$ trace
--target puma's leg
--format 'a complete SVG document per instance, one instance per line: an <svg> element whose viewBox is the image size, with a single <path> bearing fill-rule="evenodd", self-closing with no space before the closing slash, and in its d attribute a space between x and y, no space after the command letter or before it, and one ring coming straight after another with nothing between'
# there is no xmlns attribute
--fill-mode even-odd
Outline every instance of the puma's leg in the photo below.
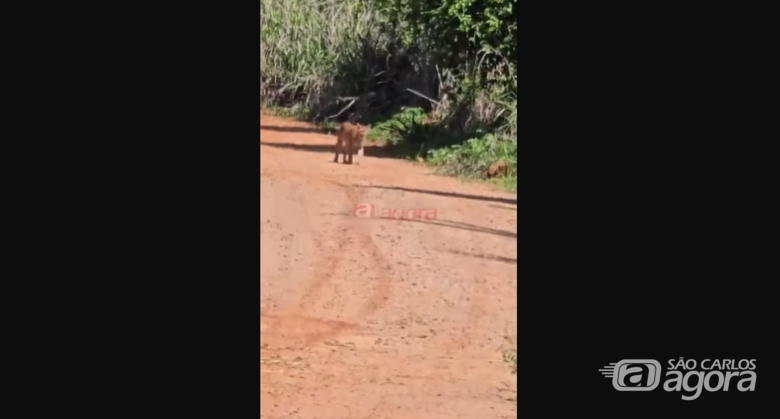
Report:
<svg viewBox="0 0 780 419"><path fill-rule="evenodd" d="M333 161L334 163L338 163L339 152L341 147L341 145L340 141L336 143L335 150L335 156Z"/></svg>

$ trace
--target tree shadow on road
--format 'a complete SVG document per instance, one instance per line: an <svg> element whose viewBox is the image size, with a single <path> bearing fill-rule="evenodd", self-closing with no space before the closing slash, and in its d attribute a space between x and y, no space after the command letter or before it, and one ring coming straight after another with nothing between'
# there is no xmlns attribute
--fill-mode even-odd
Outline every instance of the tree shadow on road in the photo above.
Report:
<svg viewBox="0 0 780 419"><path fill-rule="evenodd" d="M494 235L511 238L517 238L517 233L490 228L477 226L465 223L451 221L435 220L411 219L402 219L402 221L409 222L414 222L432 225L436 225L460 229L470 231Z"/></svg>
<svg viewBox="0 0 780 419"><path fill-rule="evenodd" d="M490 204L489 207L508 210L515 211L519 210L515 207L512 207L499 205Z"/></svg>
<svg viewBox="0 0 780 419"><path fill-rule="evenodd" d="M400 187L384 186L372 185L368 186L364 185L351 185L355 187L366 188L372 188L403 191L408 192L427 194L441 196L445 196L457 198L495 202L512 205L517 205L517 199L481 196L475 195L447 192L435 191Z"/></svg>
<svg viewBox="0 0 780 419"><path fill-rule="evenodd" d="M310 144L288 143L267 143L260 140L260 145L265 146L302 151L324 153L335 153L334 146L325 144Z"/></svg>
<svg viewBox="0 0 780 419"><path fill-rule="evenodd" d="M354 218L361 220L384 221L392 221L418 223L430 225L434 225L459 229L463 230L495 235L510 238L517 239L517 233L484 227L477 226L465 223L441 220L429 220L414 218L394 218L388 217L360 218L348 213L330 213L329 215L336 215Z"/></svg>
<svg viewBox="0 0 780 419"><path fill-rule="evenodd" d="M335 154L335 150L334 145L325 144L317 144L285 143L266 142L260 141L261 146L267 146L277 148L287 149L307 152L326 153ZM371 145L364 145L364 157L385 158L393 158L393 155L381 146ZM335 136L334 138L334 143L335 145Z"/></svg>
<svg viewBox="0 0 780 419"><path fill-rule="evenodd" d="M300 127L288 126L290 127L274 126L260 125L261 132L265 130L272 131L282 132L301 133L310 133L329 134L328 130L323 128L311 127Z"/></svg>
<svg viewBox="0 0 780 419"><path fill-rule="evenodd" d="M476 258L495 261L511 264L517 264L517 259L508 258L499 256L476 254L466 252L462 252L454 250L449 250L446 252L458 255Z"/></svg>

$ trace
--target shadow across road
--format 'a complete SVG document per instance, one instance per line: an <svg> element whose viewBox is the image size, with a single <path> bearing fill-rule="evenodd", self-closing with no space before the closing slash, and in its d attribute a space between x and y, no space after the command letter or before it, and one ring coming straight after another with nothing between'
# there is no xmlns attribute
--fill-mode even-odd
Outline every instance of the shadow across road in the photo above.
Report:
<svg viewBox="0 0 780 419"><path fill-rule="evenodd" d="M267 143L260 141L261 146L267 146L277 148L287 149L294 150L310 152L325 153L335 153L334 145L320 144L310 144L288 143Z"/></svg>
<svg viewBox="0 0 780 419"><path fill-rule="evenodd" d="M322 153L328 153L335 154L335 136L334 138L334 144L311 144L266 142L260 141L260 145L263 146L307 152ZM383 158L393 158L392 154L386 151L383 147L374 145L364 145L364 157Z"/></svg>
<svg viewBox="0 0 780 419"><path fill-rule="evenodd" d="M456 193L436 191L399 187L370 185L371 186L361 185L351 185L360 188L371 188L391 190L396 190L400 191L433 195L467 199L501 203L512 205L517 205L517 199L513 199L496 197L481 196L475 195Z"/></svg>
<svg viewBox="0 0 780 419"><path fill-rule="evenodd" d="M268 126L260 125L261 132L265 130L272 131L280 132L301 133L313 133L328 134L327 130L321 128L311 127L296 127L292 126L288 127L274 126Z"/></svg>
<svg viewBox="0 0 780 419"><path fill-rule="evenodd" d="M345 213L328 213L323 215L340 216L354 218L358 220L377 221L389 221L417 223L446 227L481 233L488 234L517 239L517 233L509 231L502 230L478 226L460 222L441 220L430 220L415 218L411 218L369 217L371 218L356 217L352 214L344 212Z"/></svg>
<svg viewBox="0 0 780 419"><path fill-rule="evenodd" d="M453 250L449 250L446 252L457 255L470 257L501 262L511 264L517 264L517 259L509 258L498 256L478 254L469 253L465 252L461 252Z"/></svg>

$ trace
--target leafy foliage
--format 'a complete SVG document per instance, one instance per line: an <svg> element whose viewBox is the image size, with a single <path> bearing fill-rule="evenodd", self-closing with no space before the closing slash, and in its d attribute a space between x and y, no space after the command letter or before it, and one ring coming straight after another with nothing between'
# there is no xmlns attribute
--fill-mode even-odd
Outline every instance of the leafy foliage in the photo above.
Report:
<svg viewBox="0 0 780 419"><path fill-rule="evenodd" d="M395 114L391 118L374 125L367 135L367 139L377 139L389 141L399 141L404 138L408 138L426 121L426 113L422 108L416 107L403 107L400 112Z"/></svg>
<svg viewBox="0 0 780 419"><path fill-rule="evenodd" d="M384 0L384 4L388 9L392 22L402 28L402 38L407 45L413 45L422 39L429 43L427 47L437 61L448 67L459 67L481 51L490 51L494 55L491 60L505 59L515 64L517 60L517 0Z"/></svg>

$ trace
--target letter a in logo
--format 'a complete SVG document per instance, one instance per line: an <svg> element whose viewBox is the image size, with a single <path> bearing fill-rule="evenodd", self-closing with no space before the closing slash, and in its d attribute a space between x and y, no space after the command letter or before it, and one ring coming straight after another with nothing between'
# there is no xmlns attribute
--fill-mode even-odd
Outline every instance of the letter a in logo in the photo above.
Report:
<svg viewBox="0 0 780 419"><path fill-rule="evenodd" d="M374 204L365 204L361 203L356 205L354 211L354 216L359 217L364 217L366 218L374 216Z"/></svg>
<svg viewBox="0 0 780 419"><path fill-rule="evenodd" d="M660 380L661 368L660 363L655 360L642 359L644 360L630 359L632 360L623 360L617 363L613 363L600 370L604 375L613 379L613 387L619 391L650 391L656 388L659 384Z"/></svg>

